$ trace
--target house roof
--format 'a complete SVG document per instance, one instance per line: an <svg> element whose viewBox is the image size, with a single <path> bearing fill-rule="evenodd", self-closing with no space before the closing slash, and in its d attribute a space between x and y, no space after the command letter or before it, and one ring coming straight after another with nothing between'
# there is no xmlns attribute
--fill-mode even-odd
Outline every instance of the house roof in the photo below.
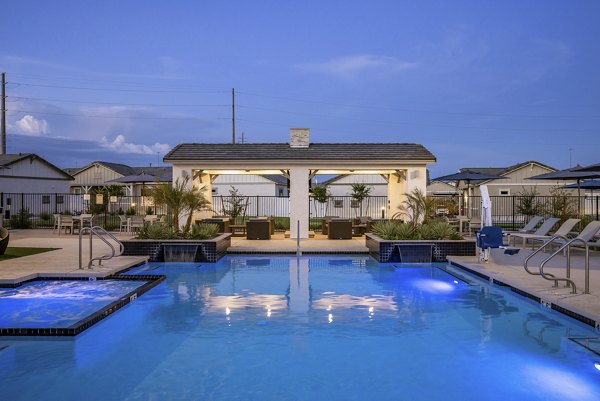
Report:
<svg viewBox="0 0 600 401"><path fill-rule="evenodd" d="M25 159L37 160L59 173L65 177L65 179L72 180L74 179L71 174L63 170L39 156L35 154L31 153L20 153L18 154L4 154L0 155L0 168L10 168L10 165L14 164Z"/></svg>
<svg viewBox="0 0 600 401"><path fill-rule="evenodd" d="M262 177L271 181L277 184L286 185L287 185L287 179L286 177L282 175L278 175L274 174L273 175L269 174L267 175L261 175Z"/></svg>
<svg viewBox="0 0 600 401"><path fill-rule="evenodd" d="M101 165L118 173L124 176L138 175L143 173L155 176L161 181L169 182L172 181L172 167L132 167L123 164L101 161L94 161L81 168L66 168L63 170L69 174L74 175L79 173L97 164Z"/></svg>
<svg viewBox="0 0 600 401"><path fill-rule="evenodd" d="M211 161L256 160L394 160L403 161L420 160L434 162L437 158L423 146L419 144L399 143L315 143L306 148L292 148L286 143L240 144L209 144L186 143L175 146L164 158L165 162L206 160Z"/></svg>
<svg viewBox="0 0 600 401"><path fill-rule="evenodd" d="M542 167L552 171L556 171L556 169L552 167L536 161L525 161L527 162L518 163L508 167L498 167L476 168L463 168L459 169L460 172L469 171L476 172L484 174L497 175L504 175L511 172L531 164L535 164Z"/></svg>

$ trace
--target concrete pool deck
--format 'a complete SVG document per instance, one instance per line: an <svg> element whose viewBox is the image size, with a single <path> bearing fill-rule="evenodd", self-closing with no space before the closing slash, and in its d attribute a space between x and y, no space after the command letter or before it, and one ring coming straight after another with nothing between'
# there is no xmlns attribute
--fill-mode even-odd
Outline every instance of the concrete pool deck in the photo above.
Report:
<svg viewBox="0 0 600 401"><path fill-rule="evenodd" d="M120 256L103 262L101 267L95 266L91 269L79 269L79 244L77 235L62 235L52 234L52 230L37 230L11 230L9 247L59 248L57 250L0 261L0 284L12 284L40 277L105 277L136 265L147 261L148 257L132 256ZM95 257L110 252L110 248L100 240L96 238L93 243ZM83 254L85 259L89 253L88 242L84 240ZM130 236L117 233L117 238L122 239L129 238Z"/></svg>
<svg viewBox="0 0 600 401"><path fill-rule="evenodd" d="M533 276L525 272L523 265L524 258L532 252L528 249L523 249L516 255L505 255L502 250L494 250L488 263L480 263L476 257L449 256L449 261L484 277L543 301L547 305L563 308L580 315L600 325L600 253L593 251L590 261L590 294L583 294L584 284L584 263L583 252L577 249L573 252L571 276L577 286L577 294L571 294L571 288L566 288L563 283L558 287L554 287L552 281L548 281L539 276ZM96 266L92 270L78 268L78 236L64 235L59 236L47 229L11 230L10 247L39 247L62 248L58 250L4 261L0 261L0 284L9 284L40 276L59 277L104 277L146 261L147 257L123 256L104 262L104 266L100 268ZM307 254L316 253L367 254L364 237L357 237L350 240L329 240L324 236L317 234L314 239L300 241L300 251ZM271 241L246 240L242 237L233 237L228 253L240 254L263 253L295 253L297 245L295 240L285 239L283 234L276 234ZM548 264L546 271L560 277L565 277L565 257L558 256ZM97 238L94 242L94 255L100 255L110 249ZM548 254L544 253L534 257L530 265L532 271L537 271L541 262ZM132 235L124 233L115 233L118 239L129 239ZM84 243L84 256L88 254Z"/></svg>

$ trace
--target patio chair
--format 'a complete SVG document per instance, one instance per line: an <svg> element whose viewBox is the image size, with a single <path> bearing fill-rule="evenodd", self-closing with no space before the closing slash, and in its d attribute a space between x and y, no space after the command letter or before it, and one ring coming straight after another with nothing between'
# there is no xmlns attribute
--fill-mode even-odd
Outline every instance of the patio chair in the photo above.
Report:
<svg viewBox="0 0 600 401"><path fill-rule="evenodd" d="M260 219L251 219L246 224L246 238L249 240L269 240L271 237L271 224L270 220Z"/></svg>
<svg viewBox="0 0 600 401"><path fill-rule="evenodd" d="M9 232L6 228L2 227L0 227L0 255L4 255L5 252L8 246L9 240Z"/></svg>
<svg viewBox="0 0 600 401"><path fill-rule="evenodd" d="M533 249L536 241L545 242L543 241L548 240L554 236L559 236L565 238L567 238L577 223L579 223L580 219L568 219L551 235L545 235L535 236L534 234L530 234L526 239L531 240L532 242L532 249ZM560 243L561 241L555 239L554 243ZM521 235L526 235L525 233Z"/></svg>
<svg viewBox="0 0 600 401"><path fill-rule="evenodd" d="M57 213L55 214L53 214L53 233L57 230L59 229L60 217L61 215Z"/></svg>
<svg viewBox="0 0 600 401"><path fill-rule="evenodd" d="M80 223L82 228L88 226L88 227L92 227L93 225L93 215L91 214L81 214L80 217Z"/></svg>
<svg viewBox="0 0 600 401"><path fill-rule="evenodd" d="M142 216L131 216L129 222L129 230L132 231L137 231L142 230L140 229L144 227L144 217Z"/></svg>
<svg viewBox="0 0 600 401"><path fill-rule="evenodd" d="M588 246L596 246L600 245L600 239L596 241L592 241L596 235L600 232L600 221L592 221L576 236L580 241L574 243L574 245L583 245L582 242L583 242ZM552 243L562 246L567 242L566 235L563 235L563 238L555 238ZM557 229L556 235L560 235ZM579 220L577 219L569 219L572 220Z"/></svg>
<svg viewBox="0 0 600 401"><path fill-rule="evenodd" d="M59 221L59 227L58 232L60 236L62 230L64 229L65 234L67 233L67 229L69 229L70 234L74 234L74 229L79 227L78 226L78 221L77 221L70 215L61 215Z"/></svg>
<svg viewBox="0 0 600 401"><path fill-rule="evenodd" d="M128 225L127 216L123 215L118 215L119 219L119 231L122 232L124 228L126 232L128 228Z"/></svg>
<svg viewBox="0 0 600 401"><path fill-rule="evenodd" d="M329 222L333 219L339 218L339 216L324 216L322 219L322 234L324 235L328 235L328 226Z"/></svg>
<svg viewBox="0 0 600 401"><path fill-rule="evenodd" d="M517 233L511 234L510 238L521 238L523 247L525 247L528 239L536 237L542 237L547 236L552 229L561 219L555 218L548 218L534 233Z"/></svg>
<svg viewBox="0 0 600 401"><path fill-rule="evenodd" d="M331 220L328 224L328 239L352 239L352 221L348 220Z"/></svg>

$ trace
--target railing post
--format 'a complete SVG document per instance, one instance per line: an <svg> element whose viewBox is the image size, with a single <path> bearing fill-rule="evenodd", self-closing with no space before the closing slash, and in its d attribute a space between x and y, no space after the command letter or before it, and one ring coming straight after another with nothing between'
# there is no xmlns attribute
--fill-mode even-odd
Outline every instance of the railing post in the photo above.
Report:
<svg viewBox="0 0 600 401"><path fill-rule="evenodd" d="M256 212L255 216L259 217L259 197L257 194L256 199Z"/></svg>
<svg viewBox="0 0 600 401"><path fill-rule="evenodd" d="M516 230L515 225L515 197L516 196L512 195L512 231L514 231Z"/></svg>

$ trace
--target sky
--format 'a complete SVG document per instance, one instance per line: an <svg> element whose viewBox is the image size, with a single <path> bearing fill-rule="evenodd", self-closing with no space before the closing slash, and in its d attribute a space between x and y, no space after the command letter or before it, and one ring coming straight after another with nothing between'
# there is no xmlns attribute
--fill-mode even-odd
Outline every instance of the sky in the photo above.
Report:
<svg viewBox="0 0 600 401"><path fill-rule="evenodd" d="M598 1L315 1L224 1L101 1L6 1L0 21L0 70L7 73L7 152L34 152L61 167L81 167L96 159L140 166L160 163L167 150L180 143L231 143L232 87L235 91L236 138L250 143L289 142L289 127L310 127L311 142L421 143L437 157L437 163L429 166L432 177L452 173L463 167L504 167L533 159L559 169L600 162L600 30Z"/></svg>

